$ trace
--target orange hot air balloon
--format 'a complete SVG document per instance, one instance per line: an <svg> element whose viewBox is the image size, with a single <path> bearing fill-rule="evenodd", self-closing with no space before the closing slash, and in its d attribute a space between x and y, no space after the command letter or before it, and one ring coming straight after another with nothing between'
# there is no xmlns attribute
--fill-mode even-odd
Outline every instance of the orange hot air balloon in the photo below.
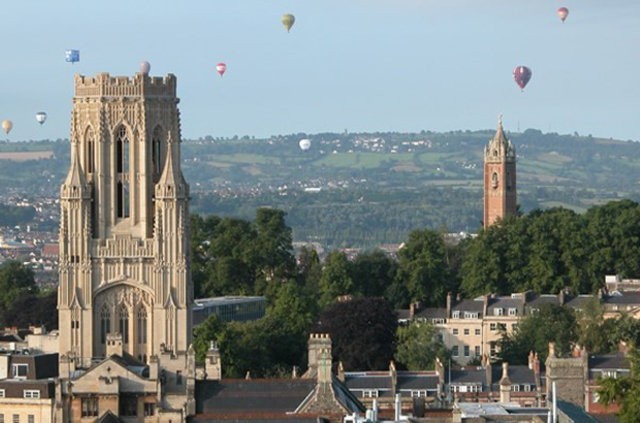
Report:
<svg viewBox="0 0 640 423"><path fill-rule="evenodd" d="M225 63L221 62L216 65L216 70L218 74L222 77L226 71L227 66L226 65Z"/></svg>
<svg viewBox="0 0 640 423"><path fill-rule="evenodd" d="M564 23L569 14L569 12L568 8L564 7L560 7L557 11L557 14L563 23Z"/></svg>

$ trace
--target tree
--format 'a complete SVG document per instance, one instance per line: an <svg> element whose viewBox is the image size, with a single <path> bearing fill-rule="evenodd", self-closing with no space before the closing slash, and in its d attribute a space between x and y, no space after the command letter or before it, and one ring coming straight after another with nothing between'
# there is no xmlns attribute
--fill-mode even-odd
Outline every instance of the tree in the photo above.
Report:
<svg viewBox="0 0 640 423"><path fill-rule="evenodd" d="M354 293L354 286L350 275L351 271L351 264L344 253L337 251L333 251L326 257L322 270L322 274L320 278L320 306L323 307L336 301L337 297Z"/></svg>
<svg viewBox="0 0 640 423"><path fill-rule="evenodd" d="M397 316L388 301L382 298L363 297L331 304L320 315L314 332L327 333L331 336L333 357L335 361L341 361L346 369L359 370L379 370L388 368L390 362L393 358L396 342Z"/></svg>
<svg viewBox="0 0 640 423"><path fill-rule="evenodd" d="M397 262L389 257L383 250L375 249L377 250L368 251L361 253L356 257L352 265L352 271L351 273L355 291L364 296L383 296L387 287L393 282L397 271Z"/></svg>
<svg viewBox="0 0 640 423"><path fill-rule="evenodd" d="M569 353L573 344L577 341L576 324L575 314L572 309L555 304L542 304L539 310L521 319L516 329L510 334L504 333L499 343L501 359L512 364L526 364L528 355L531 350L539 353L541 363L545 363L548 353L548 344L553 341L556 345L556 350L561 354Z"/></svg>
<svg viewBox="0 0 640 423"><path fill-rule="evenodd" d="M630 364L630 376L619 376L616 378L603 378L599 379L599 383L600 387L597 391L601 402L607 405L614 403L620 404L620 408L619 419L621 423L633 423L637 422L640 415L640 354L636 348L632 347L627 356Z"/></svg>
<svg viewBox="0 0 640 423"><path fill-rule="evenodd" d="M406 285L411 300L418 300L434 305L442 304L449 289L451 278L446 258L446 249L443 237L440 233L430 230L415 230L409 235L409 239L399 253L399 263L398 278Z"/></svg>
<svg viewBox="0 0 640 423"><path fill-rule="evenodd" d="M20 298L29 295L37 295L38 291L37 287L35 283L33 271L29 268L16 261L9 261L0 265L0 318L3 324L6 324L8 320L14 317L8 313L13 303Z"/></svg>
<svg viewBox="0 0 640 423"><path fill-rule="evenodd" d="M429 323L419 322L415 322L405 326L399 326L397 330L397 348L395 357L398 362L403 365L409 370L425 370L434 368L436 357L443 362L449 357L449 353L443 343L438 336L438 329Z"/></svg>
<svg viewBox="0 0 640 423"><path fill-rule="evenodd" d="M268 208L258 208L256 212L255 225L257 236L256 242L259 259L258 267L256 276L258 280L259 286L265 286L265 290L269 284L276 284L292 277L295 273L295 259L292 253L292 229L286 225L285 220L286 213L284 211Z"/></svg>
<svg viewBox="0 0 640 423"><path fill-rule="evenodd" d="M203 363L209 348L210 342L218 340L225 327L224 323L220 321L217 315L211 314L206 320L195 327L193 333L193 346L196 353L196 361L199 363Z"/></svg>

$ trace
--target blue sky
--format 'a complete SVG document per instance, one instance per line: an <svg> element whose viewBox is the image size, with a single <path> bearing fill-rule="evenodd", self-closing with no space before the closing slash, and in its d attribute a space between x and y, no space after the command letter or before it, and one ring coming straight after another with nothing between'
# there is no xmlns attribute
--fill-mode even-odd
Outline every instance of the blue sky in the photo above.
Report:
<svg viewBox="0 0 640 423"><path fill-rule="evenodd" d="M498 114L503 113L506 130L533 128L556 132L640 140L640 88L636 80L640 59L640 2L636 0L228 0L113 0L109 2L60 0L4 0L1 30L4 55L0 69L0 119L11 119L15 125L8 139L15 140L68 138L74 72L89 75L104 71L116 75L134 75L143 59L151 62L151 75L175 74L178 79L183 138L253 135L257 137L302 132L458 130L494 128ZM512 80L512 69L519 64L532 68L533 78L523 93ZM72 48L81 50L81 61L73 66L64 61L64 50ZM297 17L290 34L282 28L279 17L288 11ZM561 5L571 9L566 23L562 24L555 13ZM226 61L228 68L223 79L214 72L217 62ZM42 109L50 116L41 128L33 116Z"/></svg>

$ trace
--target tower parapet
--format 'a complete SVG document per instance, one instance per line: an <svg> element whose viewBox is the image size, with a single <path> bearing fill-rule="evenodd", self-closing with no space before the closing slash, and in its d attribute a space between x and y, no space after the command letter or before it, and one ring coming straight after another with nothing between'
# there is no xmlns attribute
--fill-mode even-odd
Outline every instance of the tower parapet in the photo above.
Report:
<svg viewBox="0 0 640 423"><path fill-rule="evenodd" d="M88 97L96 97L100 98L109 97L119 98L126 97L164 97L178 101L176 94L176 78L173 74L169 74L163 77L151 77L138 72L133 78L125 76L112 76L108 73L100 73L94 76L75 75L75 94L74 101L81 97L85 99Z"/></svg>

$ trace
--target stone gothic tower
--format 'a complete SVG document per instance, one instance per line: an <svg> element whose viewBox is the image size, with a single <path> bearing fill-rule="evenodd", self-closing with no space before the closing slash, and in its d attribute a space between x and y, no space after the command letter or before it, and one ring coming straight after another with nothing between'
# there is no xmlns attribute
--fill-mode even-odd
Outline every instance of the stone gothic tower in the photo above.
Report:
<svg viewBox="0 0 640 423"><path fill-rule="evenodd" d="M500 116L496 133L484 150L484 211L483 222L485 229L498 220L510 215L515 215L517 210L516 181L516 153L511 141L506 138L502 123L502 116Z"/></svg>
<svg viewBox="0 0 640 423"><path fill-rule="evenodd" d="M87 367L98 358L106 357L107 337L121 339L122 351L144 362L163 353L185 354L191 342L193 289L191 284L189 248L189 188L180 169L180 126L175 76L153 77L138 72L133 78L115 77L102 73L94 77L76 76L71 121L71 163L68 175L61 188L60 200L61 206L58 308L59 312L60 354L75 362L76 367Z"/></svg>

